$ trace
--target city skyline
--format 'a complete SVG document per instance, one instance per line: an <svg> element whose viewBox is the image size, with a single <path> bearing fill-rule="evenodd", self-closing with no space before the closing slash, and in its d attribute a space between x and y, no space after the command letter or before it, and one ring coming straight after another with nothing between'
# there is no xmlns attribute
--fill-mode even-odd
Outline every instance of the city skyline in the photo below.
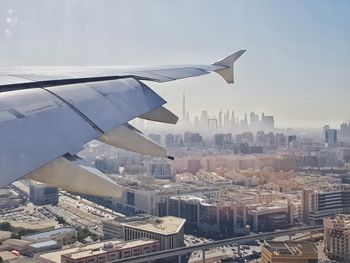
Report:
<svg viewBox="0 0 350 263"><path fill-rule="evenodd" d="M204 77L162 85L151 84L169 102L170 108L181 117L181 100L182 90L186 90L188 101L192 102L191 111L199 115L204 103L209 111L217 112L222 108L235 108L237 114L253 111L274 113L281 127L320 127L327 123L334 126L350 118L347 98L350 97L347 81L348 63L350 54L349 45L350 34L347 26L350 22L349 12L350 5L349 1L296 1L284 3L277 1L222 1L219 5L212 1L161 1L116 1L77 1L73 3L67 0L60 4L53 1L41 1L32 2L18 1L3 1L0 13L0 65L5 66L40 65L114 65L157 64L214 62L217 58L239 49L248 49L236 70L236 85L228 88L219 77Z"/></svg>
<svg viewBox="0 0 350 263"><path fill-rule="evenodd" d="M0 262L64 263L101 262L131 262L187 263L230 262L263 263L298 262L349 263L350 255L350 91L347 78L350 58L350 2L345 0L299 0L289 1L267 0L177 0L60 0L1 0L0 7Z"/></svg>

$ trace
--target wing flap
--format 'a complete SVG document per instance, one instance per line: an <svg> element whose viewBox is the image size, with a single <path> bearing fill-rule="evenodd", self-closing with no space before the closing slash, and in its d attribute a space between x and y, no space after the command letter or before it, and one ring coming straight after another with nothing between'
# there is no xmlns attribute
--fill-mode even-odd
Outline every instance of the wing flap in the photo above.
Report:
<svg viewBox="0 0 350 263"><path fill-rule="evenodd" d="M140 115L164 104L165 100L163 99L144 84L133 79L124 79L120 80L116 80L83 84L69 85L47 88L51 92L61 98L68 103L82 115L87 118L103 132L107 132Z"/></svg>
<svg viewBox="0 0 350 263"><path fill-rule="evenodd" d="M0 93L0 164L1 170L0 187L8 184L60 157L67 153L74 154L80 151L83 145L93 139L97 138L130 120L163 105L165 101L158 95L144 84L132 79L119 80L81 84L54 87L47 89L31 89Z"/></svg>
<svg viewBox="0 0 350 263"><path fill-rule="evenodd" d="M97 196L105 197L120 198L123 192L123 188L104 174L93 168L75 164L65 158L61 157L28 174L26 178L64 189L64 190L69 191Z"/></svg>
<svg viewBox="0 0 350 263"><path fill-rule="evenodd" d="M20 178L26 174L67 153L75 150L92 139L101 135L101 133L93 128L76 114L72 109L57 98L44 90L40 89L31 89L4 93L0 93L0 113L4 116L0 124L0 168L1 166L0 186L6 185Z"/></svg>
<svg viewBox="0 0 350 263"><path fill-rule="evenodd" d="M153 156L166 158L168 157L165 149L159 145L148 139L144 135L140 133L131 126L131 128L126 126L127 125L123 125L99 137L98 140L104 143L120 148L139 153Z"/></svg>

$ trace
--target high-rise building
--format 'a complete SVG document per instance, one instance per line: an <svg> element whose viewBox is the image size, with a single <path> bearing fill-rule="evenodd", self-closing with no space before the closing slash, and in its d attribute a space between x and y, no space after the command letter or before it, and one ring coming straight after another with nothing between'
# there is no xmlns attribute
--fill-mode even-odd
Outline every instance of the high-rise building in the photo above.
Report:
<svg viewBox="0 0 350 263"><path fill-rule="evenodd" d="M224 147L225 145L229 145L232 144L232 135L230 134L223 134L219 133L221 134L215 134L214 137L214 142L215 146L223 148L221 147Z"/></svg>
<svg viewBox="0 0 350 263"><path fill-rule="evenodd" d="M350 122L347 123L345 122L341 124L340 129L340 134L341 136L349 138L350 136Z"/></svg>
<svg viewBox="0 0 350 263"><path fill-rule="evenodd" d="M333 218L326 218L324 221L324 250L326 254L330 259L335 260L342 263L349 262L350 256L350 215L338 215Z"/></svg>
<svg viewBox="0 0 350 263"><path fill-rule="evenodd" d="M236 135L236 138L237 142L242 143L253 143L253 141L254 137L252 132L244 132L244 133Z"/></svg>
<svg viewBox="0 0 350 263"><path fill-rule="evenodd" d="M157 161L159 162L151 162L149 165L149 175L154 177L158 179L169 179L173 177L174 176L172 172L171 165L169 162L161 161Z"/></svg>
<svg viewBox="0 0 350 263"><path fill-rule="evenodd" d="M335 129L326 128L324 129L325 143L327 143L328 145L332 145L337 143L337 130Z"/></svg>
<svg viewBox="0 0 350 263"><path fill-rule="evenodd" d="M341 213L347 213L350 209L350 189L341 189L337 191L322 192L318 192L311 190L302 190L302 221L307 224L321 224L326 216L330 216Z"/></svg>
<svg viewBox="0 0 350 263"><path fill-rule="evenodd" d="M36 183L32 183L29 188L30 190L30 201L34 204L39 206L42 205L52 204L53 205L57 205L59 201L59 197L58 188L45 185L46 184Z"/></svg>
<svg viewBox="0 0 350 263"><path fill-rule="evenodd" d="M289 135L288 138L288 144L293 143L291 142L296 141L297 137L296 139L296 135Z"/></svg>
<svg viewBox="0 0 350 263"><path fill-rule="evenodd" d="M256 135L256 142L258 145L265 146L274 146L275 144L275 136L272 132L266 133L263 131L258 131Z"/></svg>
<svg viewBox="0 0 350 263"><path fill-rule="evenodd" d="M259 129L259 116L253 112L251 112L250 115L250 123L251 129L254 133L255 132Z"/></svg>
<svg viewBox="0 0 350 263"><path fill-rule="evenodd" d="M218 114L218 128L221 130L223 128L222 115L222 109Z"/></svg>
<svg viewBox="0 0 350 263"><path fill-rule="evenodd" d="M208 120L208 131L211 132L216 132L218 128L218 123L217 119L213 118L209 119Z"/></svg>
<svg viewBox="0 0 350 263"><path fill-rule="evenodd" d="M201 144L203 143L203 139L201 135L199 133L195 133L187 132L185 133L184 134L184 143L188 145L192 145Z"/></svg>
<svg viewBox="0 0 350 263"><path fill-rule="evenodd" d="M224 122L223 127L225 131L230 131L231 127L230 126L230 116L229 116L230 114L228 110L227 110L225 114L224 112Z"/></svg>
<svg viewBox="0 0 350 263"><path fill-rule="evenodd" d="M318 257L317 248L315 244L311 242L291 241L265 241L261 248L261 263L279 263L283 262L288 263L288 262L293 263L307 263L318 262Z"/></svg>
<svg viewBox="0 0 350 263"><path fill-rule="evenodd" d="M101 157L97 157L94 163L95 168L101 171L101 172L110 174L113 173L117 173L119 168L117 163L117 159L115 158L109 158Z"/></svg>
<svg viewBox="0 0 350 263"><path fill-rule="evenodd" d="M272 116L267 116L263 114L262 116L261 123L261 129L264 131L270 131L270 132L274 130L274 117Z"/></svg>
<svg viewBox="0 0 350 263"><path fill-rule="evenodd" d="M201 130L206 131L208 130L208 119L209 119L207 111L202 111L200 119L200 126Z"/></svg>
<svg viewBox="0 0 350 263"><path fill-rule="evenodd" d="M229 127L233 130L236 129L236 123L235 114L233 110L232 109L231 116L231 121L230 119L231 125L230 123L231 127Z"/></svg>
<svg viewBox="0 0 350 263"><path fill-rule="evenodd" d="M288 145L287 144L287 137L282 133L276 133L275 136L275 146L279 147L284 146Z"/></svg>
<svg viewBox="0 0 350 263"><path fill-rule="evenodd" d="M166 134L165 137L165 146L168 147L174 145L175 141L175 138L173 134Z"/></svg>

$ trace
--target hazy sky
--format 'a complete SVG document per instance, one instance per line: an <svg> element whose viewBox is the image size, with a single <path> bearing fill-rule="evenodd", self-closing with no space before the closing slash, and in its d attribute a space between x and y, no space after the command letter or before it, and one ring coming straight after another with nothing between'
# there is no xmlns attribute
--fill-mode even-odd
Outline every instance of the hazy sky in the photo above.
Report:
<svg viewBox="0 0 350 263"><path fill-rule="evenodd" d="M220 109L233 109L241 116L246 112L255 111L275 115L276 123L278 127L309 126L321 126L327 123L337 125L342 121L350 119L350 89L348 80L350 73L350 1L310 1L269 1L265 0L247 1L222 0L218 1L190 0L177 1L173 0L144 1L128 0L123 1L113 0L0 0L0 65L140 65L210 63L240 49L248 49L236 65L236 85L228 85L215 74L163 84L150 85L168 100L168 107L181 116L182 93L185 89L187 96L187 106L192 115L200 113L204 109L216 114Z"/></svg>

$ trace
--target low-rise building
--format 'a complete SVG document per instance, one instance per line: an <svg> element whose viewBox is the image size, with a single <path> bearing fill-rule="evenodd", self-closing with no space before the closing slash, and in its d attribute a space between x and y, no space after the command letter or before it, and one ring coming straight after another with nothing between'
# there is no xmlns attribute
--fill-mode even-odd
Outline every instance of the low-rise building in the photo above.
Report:
<svg viewBox="0 0 350 263"><path fill-rule="evenodd" d="M291 263L307 263L318 262L318 257L317 248L315 244L311 242L287 241L265 241L261 248L261 263L278 263L282 262L286 263L290 262Z"/></svg>
<svg viewBox="0 0 350 263"><path fill-rule="evenodd" d="M0 230L0 243L1 243L6 240L11 238L11 234L13 234L9 231L4 231Z"/></svg>
<svg viewBox="0 0 350 263"><path fill-rule="evenodd" d="M148 238L158 240L160 243L160 249L165 250L172 249L184 246L184 225L186 220L181 218L170 216L159 218L153 218L148 220L142 221L138 221L124 224L124 236L125 240L131 240L141 238Z"/></svg>
<svg viewBox="0 0 350 263"><path fill-rule="evenodd" d="M30 185L30 194L29 196L32 203L39 206L41 205L45 205L49 204L56 205L58 204L59 198L58 188L45 185L45 184L38 183L34 183Z"/></svg>
<svg viewBox="0 0 350 263"><path fill-rule="evenodd" d="M0 189L0 209L5 209L16 208L19 206L22 201L19 196L12 191L8 189Z"/></svg>
<svg viewBox="0 0 350 263"><path fill-rule="evenodd" d="M30 246L33 242L28 241L24 240L14 239L8 239L4 241L0 247L0 251L6 251L4 250L10 251L14 250L19 252L20 254L24 255L32 253L32 249Z"/></svg>
<svg viewBox="0 0 350 263"><path fill-rule="evenodd" d="M18 258L18 256L11 252L7 251L0 251L0 256L1 262L9 262L17 258Z"/></svg>
<svg viewBox="0 0 350 263"><path fill-rule="evenodd" d="M55 250L60 248L63 246L57 242L58 241L50 240L49 241L40 242L32 244L30 246L32 249L34 253L41 253L47 251Z"/></svg>
<svg viewBox="0 0 350 263"><path fill-rule="evenodd" d="M128 257L130 257L148 253L153 253L159 251L160 249L159 241L155 240L145 239L140 239L138 240L128 241L128 242L117 240L112 240L105 242L99 242L68 249L59 250L51 252L41 254L36 256L39 260L48 263L74 263L87 262L96 263L107 262Z"/></svg>
<svg viewBox="0 0 350 263"><path fill-rule="evenodd" d="M124 223L128 223L132 222L139 221L147 220L151 218L157 218L150 215L145 214L142 214L138 215L126 217L117 218L119 217L117 217L111 220L106 220L102 221L102 225L103 235L104 239L120 239L124 240L124 233L123 226L124 228Z"/></svg>
<svg viewBox="0 0 350 263"><path fill-rule="evenodd" d="M24 236L20 239L30 241L34 243L47 241L52 240L56 241L60 244L66 245L76 241L77 237L77 232L74 228L70 227L61 227L63 228L59 228L49 231L40 233Z"/></svg>
<svg viewBox="0 0 350 263"><path fill-rule="evenodd" d="M143 215L125 218L119 220L107 221L103 222L103 231L105 237L116 237L124 239L125 241L143 238L158 240L160 244L160 249L164 250L176 248L184 246L184 225L186 220L181 218L170 216L162 217L158 217Z"/></svg>

